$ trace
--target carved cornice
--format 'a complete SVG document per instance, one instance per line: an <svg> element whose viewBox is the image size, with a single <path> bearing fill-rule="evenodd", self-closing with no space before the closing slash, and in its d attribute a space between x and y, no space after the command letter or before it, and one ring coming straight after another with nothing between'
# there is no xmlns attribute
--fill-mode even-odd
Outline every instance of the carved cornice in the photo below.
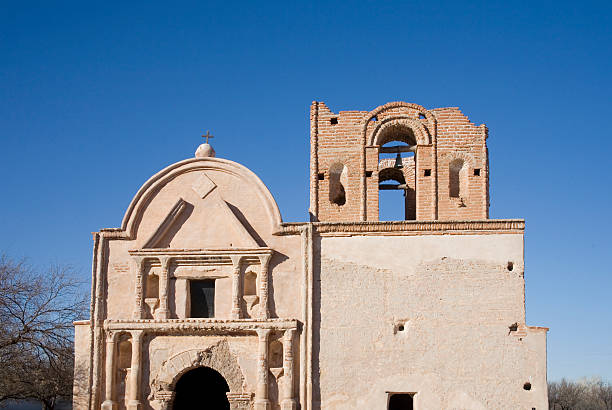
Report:
<svg viewBox="0 0 612 410"><path fill-rule="evenodd" d="M254 332L263 329L279 330L298 329L300 322L294 319L271 319L267 320L247 319L229 320L231 319L193 319L138 319L134 320L124 319L105 319L104 326L105 330L119 331L142 330L149 334L162 333L199 334L203 333L210 334L220 334Z"/></svg>
<svg viewBox="0 0 612 410"><path fill-rule="evenodd" d="M336 222L332 223L322 222L311 223L316 233L326 236L365 235L421 235L438 234L513 233L523 234L526 222L522 219L503 219L501 220L444 221L398 221L376 222ZM298 235L308 223L283 223L276 235Z"/></svg>
<svg viewBox="0 0 612 410"><path fill-rule="evenodd" d="M247 265L255 265L260 264L271 256L274 252L271 248L234 248L190 249L144 249L128 250L129 254L133 257L141 258L146 261L152 266L160 266L162 260L166 260L176 266L191 266L210 265L214 266L225 265L236 265L236 259Z"/></svg>
<svg viewBox="0 0 612 410"><path fill-rule="evenodd" d="M149 256L154 257L165 256L169 257L182 256L213 256L236 255L271 255L274 251L270 248L259 247L255 248L219 248L197 249L169 249L165 248L161 249L141 249L129 250L130 255L135 256Z"/></svg>

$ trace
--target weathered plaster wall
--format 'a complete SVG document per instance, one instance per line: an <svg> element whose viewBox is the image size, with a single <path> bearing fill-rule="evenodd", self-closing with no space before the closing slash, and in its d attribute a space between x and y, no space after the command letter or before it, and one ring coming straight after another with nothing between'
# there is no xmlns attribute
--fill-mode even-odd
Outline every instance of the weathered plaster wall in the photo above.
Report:
<svg viewBox="0 0 612 410"><path fill-rule="evenodd" d="M75 355L73 397L73 408L78 409L87 408L88 400L88 387L90 376L90 363L91 345L90 340L91 329L89 320L75 322L75 335L74 339Z"/></svg>
<svg viewBox="0 0 612 410"><path fill-rule="evenodd" d="M416 409L546 408L545 387L545 339L527 332L521 339L508 329L511 324L524 322L523 237L519 234L493 235L428 235L404 237L388 236L324 237L315 245L321 257L320 266L315 266L314 339L315 384L320 384L320 391L314 390L315 409L319 400L322 409L374 409L385 408L389 391L415 393ZM525 382L533 384L530 392L522 389ZM512 262L512 271L508 270L508 262Z"/></svg>

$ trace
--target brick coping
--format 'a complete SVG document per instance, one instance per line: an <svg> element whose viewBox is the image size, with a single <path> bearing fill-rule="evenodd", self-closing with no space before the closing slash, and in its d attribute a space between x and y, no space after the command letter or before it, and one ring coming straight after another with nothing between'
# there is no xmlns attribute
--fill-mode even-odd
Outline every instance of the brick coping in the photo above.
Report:
<svg viewBox="0 0 612 410"><path fill-rule="evenodd" d="M320 234L328 236L356 235L386 235L437 234L462 234L485 233L515 233L520 234L524 233L525 225L524 219L500 219L496 220L443 221L396 221L366 222L325 222L303 223L282 223L275 235L299 235L306 226L311 225L314 231Z"/></svg>

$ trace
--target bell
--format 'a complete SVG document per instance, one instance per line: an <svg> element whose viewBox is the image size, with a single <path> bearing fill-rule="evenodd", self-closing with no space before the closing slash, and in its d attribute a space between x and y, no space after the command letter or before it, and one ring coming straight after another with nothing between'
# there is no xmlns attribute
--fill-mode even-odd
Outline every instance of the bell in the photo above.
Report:
<svg viewBox="0 0 612 410"><path fill-rule="evenodd" d="M403 165L401 156L399 152L398 152L396 157L394 167L395 169L399 169L403 168Z"/></svg>

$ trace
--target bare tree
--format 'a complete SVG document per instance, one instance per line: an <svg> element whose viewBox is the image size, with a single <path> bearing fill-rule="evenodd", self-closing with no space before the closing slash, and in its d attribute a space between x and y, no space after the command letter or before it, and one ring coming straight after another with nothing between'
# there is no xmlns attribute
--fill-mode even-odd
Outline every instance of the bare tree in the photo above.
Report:
<svg viewBox="0 0 612 410"><path fill-rule="evenodd" d="M548 386L549 406L550 410L612 410L612 384L602 381L600 377L592 377L574 381L570 381L563 379L559 382L551 382Z"/></svg>
<svg viewBox="0 0 612 410"><path fill-rule="evenodd" d="M53 266L43 272L36 271L23 262L16 262L3 255L0 259L0 402L11 399L30 399L39 400L45 409L53 409L58 398L71 398L72 389L73 347L73 321L79 319L86 311L86 295L70 267Z"/></svg>
<svg viewBox="0 0 612 410"><path fill-rule="evenodd" d="M605 382L601 380L595 383L592 389L593 396L601 402L605 406L601 408L607 410L612 410L612 384L609 382Z"/></svg>
<svg viewBox="0 0 612 410"><path fill-rule="evenodd" d="M582 399L582 396L585 390L584 386L567 380L564 378L559 382L555 382L549 383L548 389L549 401L549 408L552 410L575 410Z"/></svg>

